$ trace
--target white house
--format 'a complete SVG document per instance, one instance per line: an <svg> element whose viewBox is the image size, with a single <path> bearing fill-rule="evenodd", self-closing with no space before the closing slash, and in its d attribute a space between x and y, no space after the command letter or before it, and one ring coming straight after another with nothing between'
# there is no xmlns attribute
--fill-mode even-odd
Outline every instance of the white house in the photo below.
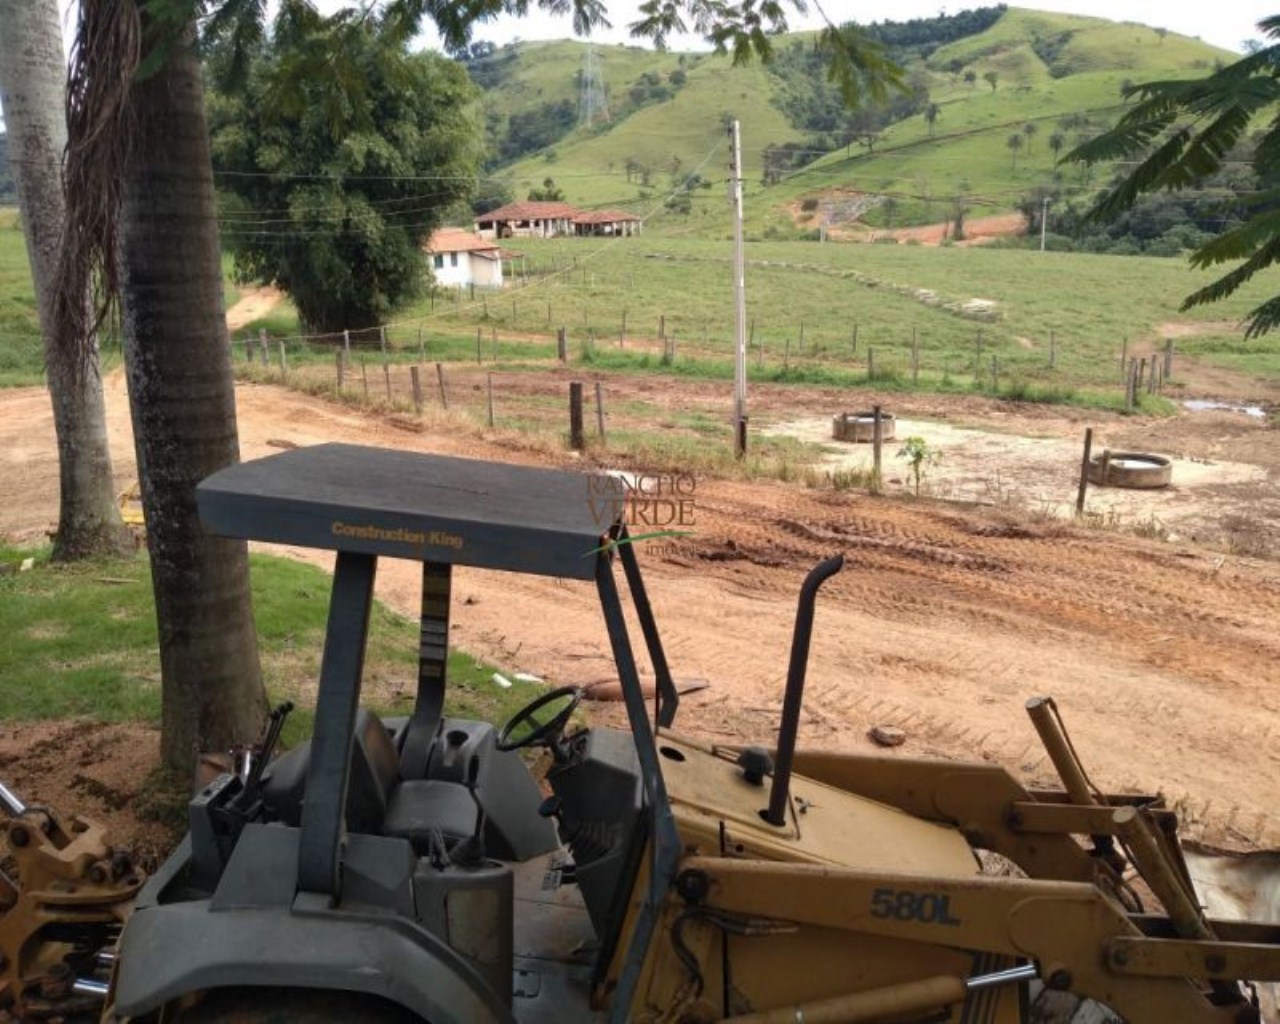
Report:
<svg viewBox="0 0 1280 1024"><path fill-rule="evenodd" d="M496 242L460 228L441 228L433 233L426 244L426 252L432 266L436 283L441 286L465 288L473 285L479 287L503 287L502 251Z"/></svg>

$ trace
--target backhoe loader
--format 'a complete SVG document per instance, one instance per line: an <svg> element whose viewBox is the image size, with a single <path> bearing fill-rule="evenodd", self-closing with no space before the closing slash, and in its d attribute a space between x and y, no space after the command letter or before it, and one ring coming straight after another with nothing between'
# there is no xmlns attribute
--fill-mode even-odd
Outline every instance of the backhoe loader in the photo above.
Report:
<svg viewBox="0 0 1280 1024"><path fill-rule="evenodd" d="M216 534L337 552L312 739L272 760L222 775L192 798L189 835L140 892L119 944L103 1020L423 1020L438 1024L501 1022L925 1022L1012 1024L1042 1018L1046 999L1069 993L1130 1024L1243 1024L1260 1020L1251 982L1280 980L1280 926L1208 919L1198 904L1178 842L1176 817L1156 796L1102 794L1090 783L1051 700L1033 697L1027 708L1061 778L1060 791L1029 791L1000 766L800 749L797 736L819 587L843 566L838 553L815 567L802 584L778 730L755 746L722 746L678 731L679 700L624 515L626 482L599 476L328 443L234 466L205 479L196 492L203 523ZM568 686L543 693L501 728L444 714L452 578L456 566L566 578L594 586L624 697L627 728L581 727L573 714L582 693ZM379 557L419 562L423 581L417 700L408 718L387 721L360 705L362 667ZM550 752L544 783L534 781L521 750ZM651 704L641 686L635 628L657 689ZM983 871L998 854L1008 870Z"/></svg>

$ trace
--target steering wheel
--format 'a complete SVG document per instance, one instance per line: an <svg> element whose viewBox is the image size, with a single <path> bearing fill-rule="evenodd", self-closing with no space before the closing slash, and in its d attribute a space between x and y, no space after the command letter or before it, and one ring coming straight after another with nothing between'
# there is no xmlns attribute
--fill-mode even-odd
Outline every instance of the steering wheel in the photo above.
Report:
<svg viewBox="0 0 1280 1024"><path fill-rule="evenodd" d="M563 686L538 697L516 713L501 729L496 740L496 749L505 752L523 748L549 745L558 736L581 701L583 692L579 687ZM544 719L538 717L538 712L552 707L551 716Z"/></svg>

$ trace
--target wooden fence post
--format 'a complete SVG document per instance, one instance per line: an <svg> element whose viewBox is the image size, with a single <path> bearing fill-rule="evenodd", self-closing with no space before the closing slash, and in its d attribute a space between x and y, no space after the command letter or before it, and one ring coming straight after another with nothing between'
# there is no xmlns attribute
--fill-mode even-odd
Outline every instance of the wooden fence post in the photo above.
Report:
<svg viewBox="0 0 1280 1024"><path fill-rule="evenodd" d="M343 335L343 345L344 359L349 365L350 355L350 345L349 330L344 329L342 333Z"/></svg>
<svg viewBox="0 0 1280 1024"><path fill-rule="evenodd" d="M624 346L624 342L626 329L626 311L624 308L621 313L621 322L619 334L619 346L620 348Z"/></svg>
<svg viewBox="0 0 1280 1024"><path fill-rule="evenodd" d="M335 351L336 361L336 372L337 390L341 392L344 385L345 360L343 351L340 348Z"/></svg>
<svg viewBox="0 0 1280 1024"><path fill-rule="evenodd" d="M363 388L364 396L366 403L369 399L369 387L367 377L367 370L363 353L360 356L360 364Z"/></svg>
<svg viewBox="0 0 1280 1024"><path fill-rule="evenodd" d="M582 450L585 446L583 426L583 387L581 382L570 382L569 409L570 428L569 433L570 446L575 450Z"/></svg>
<svg viewBox="0 0 1280 1024"><path fill-rule="evenodd" d="M868 345L867 350L867 363L868 367L867 374L867 380L870 381L874 380L875 376L874 351L874 347Z"/></svg>
<svg viewBox="0 0 1280 1024"><path fill-rule="evenodd" d="M491 327L491 361L496 363L498 356L498 340L496 330L496 326Z"/></svg>
<svg viewBox="0 0 1280 1024"><path fill-rule="evenodd" d="M1090 462L1093 433L1092 428L1086 428L1076 504L1076 515L1081 516L1084 512L1088 482L1088 473Z"/></svg>
<svg viewBox="0 0 1280 1024"><path fill-rule="evenodd" d="M798 347L798 351L800 354L804 354L805 328L805 324L803 318L800 321L799 330Z"/></svg>
<svg viewBox="0 0 1280 1024"><path fill-rule="evenodd" d="M557 356L559 361L563 363L567 361L567 329L562 326L557 330Z"/></svg>
<svg viewBox="0 0 1280 1024"><path fill-rule="evenodd" d="M269 361L267 341L267 333L265 329L260 328L259 333L259 345L262 364L264 368L269 365Z"/></svg>
<svg viewBox="0 0 1280 1024"><path fill-rule="evenodd" d="M411 365L410 369L411 387L414 405L416 414L420 416L423 410L423 396L421 386L420 373L420 369L418 365Z"/></svg>
<svg viewBox="0 0 1280 1024"><path fill-rule="evenodd" d="M1173 339L1166 339L1164 351L1164 357L1162 377L1166 380L1173 376L1173 366L1174 344Z"/></svg>
<svg viewBox="0 0 1280 1024"><path fill-rule="evenodd" d="M1122 379L1127 379L1127 375L1131 372L1128 364L1127 349L1127 335L1122 337L1122 346L1120 360L1120 366L1122 375Z"/></svg>
<svg viewBox="0 0 1280 1024"><path fill-rule="evenodd" d="M392 399L392 390L389 363L384 362L383 365L385 385L386 397L389 405Z"/></svg>
<svg viewBox="0 0 1280 1024"><path fill-rule="evenodd" d="M855 322L852 329L851 340L851 355L856 355L857 348L858 328L858 324Z"/></svg>
<svg viewBox="0 0 1280 1024"><path fill-rule="evenodd" d="M251 336L246 334L244 341L246 362L251 365L253 361L253 346Z"/></svg>
<svg viewBox="0 0 1280 1024"><path fill-rule="evenodd" d="M493 386L493 377L492 373L488 373L486 382L487 394L488 427L494 427L494 409Z"/></svg>
<svg viewBox="0 0 1280 1024"><path fill-rule="evenodd" d="M974 368L974 376L977 377L981 374L983 338L982 328L978 328L976 335L976 350Z"/></svg>
<svg viewBox="0 0 1280 1024"><path fill-rule="evenodd" d="M482 343L482 327L476 327L476 362L478 366L482 361L481 347Z"/></svg>
<svg viewBox="0 0 1280 1024"><path fill-rule="evenodd" d="M913 386L918 383L919 363L919 351L917 329L913 324L912 333L912 345L911 349L912 365L912 378Z"/></svg>
<svg viewBox="0 0 1280 1024"><path fill-rule="evenodd" d="M666 335L665 330L665 314L661 314L660 317L659 324L658 337L661 339L665 339Z"/></svg>
<svg viewBox="0 0 1280 1024"><path fill-rule="evenodd" d="M882 407L878 404L873 406L873 467L872 490L876 493L880 492L882 481L882 457L883 435Z"/></svg>
<svg viewBox="0 0 1280 1024"><path fill-rule="evenodd" d="M993 393L998 392L999 377L998 356L994 355L991 358L991 371L992 389Z"/></svg>
<svg viewBox="0 0 1280 1024"><path fill-rule="evenodd" d="M1051 370L1055 368L1056 362L1056 337L1055 333L1052 329L1050 332L1050 343L1049 366Z"/></svg>
<svg viewBox="0 0 1280 1024"><path fill-rule="evenodd" d="M790 340L788 335L784 341L784 372L789 369L789 358Z"/></svg>
<svg viewBox="0 0 1280 1024"><path fill-rule="evenodd" d="M442 363L438 362L434 365L436 366L439 394L442 408L446 410L448 409L447 393L446 392L444 371Z"/></svg>
<svg viewBox="0 0 1280 1024"><path fill-rule="evenodd" d="M595 383L595 397L598 433L600 439L602 444L606 442L605 418L602 383L598 379Z"/></svg>
<svg viewBox="0 0 1280 1024"><path fill-rule="evenodd" d="M417 327L417 341L419 352L420 362L425 362L425 345L422 327Z"/></svg>
<svg viewBox="0 0 1280 1024"><path fill-rule="evenodd" d="M285 343L282 338L278 343L279 360L281 372L283 377L287 377L288 371L286 355Z"/></svg>
<svg viewBox="0 0 1280 1024"><path fill-rule="evenodd" d="M387 357L387 343L386 330L385 326L380 326L379 330L380 334L380 350L385 364Z"/></svg>

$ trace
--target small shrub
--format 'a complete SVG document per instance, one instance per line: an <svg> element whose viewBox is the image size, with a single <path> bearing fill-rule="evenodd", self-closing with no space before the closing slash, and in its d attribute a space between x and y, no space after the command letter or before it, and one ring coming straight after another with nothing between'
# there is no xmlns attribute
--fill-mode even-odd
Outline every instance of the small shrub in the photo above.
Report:
<svg viewBox="0 0 1280 1024"><path fill-rule="evenodd" d="M901 449L897 452L897 457L906 461L913 478L915 495L919 496L921 479L926 468L935 464L940 460L940 453L930 447L928 443L922 436L911 436L906 438Z"/></svg>
<svg viewBox="0 0 1280 1024"><path fill-rule="evenodd" d="M801 210L805 212L811 212L816 211L819 205L819 200L813 196L805 199L801 202Z"/></svg>

